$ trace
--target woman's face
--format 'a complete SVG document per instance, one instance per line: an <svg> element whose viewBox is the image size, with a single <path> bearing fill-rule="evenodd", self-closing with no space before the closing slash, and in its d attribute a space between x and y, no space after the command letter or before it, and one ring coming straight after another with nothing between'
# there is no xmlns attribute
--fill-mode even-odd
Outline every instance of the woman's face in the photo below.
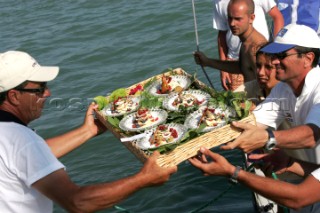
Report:
<svg viewBox="0 0 320 213"><path fill-rule="evenodd" d="M261 87L262 88L271 90L278 82L278 80L276 80L276 71L275 64L274 66L271 62L271 57L264 54L258 54L256 63L257 67L257 74L258 82Z"/></svg>

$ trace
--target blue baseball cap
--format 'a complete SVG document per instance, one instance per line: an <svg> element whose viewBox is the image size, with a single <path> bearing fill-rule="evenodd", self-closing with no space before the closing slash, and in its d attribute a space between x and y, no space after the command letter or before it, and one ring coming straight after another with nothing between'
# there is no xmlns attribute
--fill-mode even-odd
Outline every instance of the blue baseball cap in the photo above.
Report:
<svg viewBox="0 0 320 213"><path fill-rule="evenodd" d="M320 39L318 36L316 31L309 27L304 25L293 24L289 24L280 30L273 42L267 45L261 49L262 52L269 53L278 53L286 51L296 46L299 46L311 48L320 48Z"/></svg>

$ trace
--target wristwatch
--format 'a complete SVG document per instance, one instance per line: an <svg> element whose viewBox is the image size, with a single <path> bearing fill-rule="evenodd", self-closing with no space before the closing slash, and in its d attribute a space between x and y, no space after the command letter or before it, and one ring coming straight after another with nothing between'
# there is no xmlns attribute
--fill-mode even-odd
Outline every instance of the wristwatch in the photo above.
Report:
<svg viewBox="0 0 320 213"><path fill-rule="evenodd" d="M234 184L237 184L238 182L238 177L239 173L242 168L240 166L236 166L236 168L233 174L230 178L229 181Z"/></svg>
<svg viewBox="0 0 320 213"><path fill-rule="evenodd" d="M274 135L272 130L268 128L268 129L265 130L269 133L268 134L269 138L264 147L264 149L268 150L269 151L273 150L277 144L277 142Z"/></svg>

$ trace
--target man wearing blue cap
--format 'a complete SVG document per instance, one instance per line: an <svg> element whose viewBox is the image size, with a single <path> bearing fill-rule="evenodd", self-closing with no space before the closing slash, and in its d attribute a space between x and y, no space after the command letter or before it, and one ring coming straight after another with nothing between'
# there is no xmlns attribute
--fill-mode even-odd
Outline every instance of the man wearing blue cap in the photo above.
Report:
<svg viewBox="0 0 320 213"><path fill-rule="evenodd" d="M306 206L319 201L320 201L320 169L315 170L320 165L320 148L319 144L320 132L320 69L318 65L319 57L320 40L316 32L312 29L304 25L290 24L283 28L278 34L273 42L260 50L272 56L272 62L276 67L276 78L280 81L272 90L270 94L265 101L258 105L254 112L258 126L238 122L234 122L233 125L244 130L242 134L235 140L220 148L227 149L241 148L244 152L249 153L259 148L263 148L268 151L278 151L282 148L289 156L281 166L274 167L274 171L282 172L288 169L302 176L308 176L301 185L295 186L286 183L272 182L261 177L252 176L247 174L238 167L233 166L219 156L206 149L200 150L202 154L202 158L194 158L190 160L191 163L202 170L209 175L218 175L231 176L233 180L238 180L264 196L281 204L294 208L306 207L297 212L320 212L320 207L316 205ZM279 131L273 131L285 120L290 123L291 128ZM212 158L214 163L208 163L205 156ZM256 159L262 156L250 155L249 157ZM289 195L293 190L296 190L295 194ZM285 158L282 156L278 155L277 157Z"/></svg>
<svg viewBox="0 0 320 213"><path fill-rule="evenodd" d="M280 148L295 149L300 150L291 150L289 154L305 161L320 164L320 147L316 146L319 137L320 117L320 76L320 68L317 66L319 58L320 39L315 31L308 27L303 25L290 24L283 28L278 34L274 41L260 50L270 54L272 58L272 62L276 67L276 77L280 82L272 90L270 94L265 101L258 105L254 112L258 123L258 127L235 122L234 126L241 128L245 130L235 141L223 147L226 149L231 149L238 147L242 149L246 152L250 152L258 148L265 147L270 150L276 147ZM291 124L292 128L281 131L269 131L268 127L277 128L283 120L287 120Z"/></svg>

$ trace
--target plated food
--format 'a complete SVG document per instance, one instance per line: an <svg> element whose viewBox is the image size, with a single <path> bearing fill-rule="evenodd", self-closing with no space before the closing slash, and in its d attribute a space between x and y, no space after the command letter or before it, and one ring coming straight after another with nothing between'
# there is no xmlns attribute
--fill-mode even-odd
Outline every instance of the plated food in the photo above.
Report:
<svg viewBox="0 0 320 213"><path fill-rule="evenodd" d="M177 124L171 123L169 124L164 124L160 125L155 128L146 131L146 137L139 139L135 141L137 146L142 149L144 150L151 149L170 144L177 143L182 139L187 130L185 126L180 124Z"/></svg>
<svg viewBox="0 0 320 213"><path fill-rule="evenodd" d="M185 122L185 126L190 129L194 129L198 128L203 124L207 126L201 131L206 132L207 132L212 130L223 126L227 124L228 116L230 113L220 108L215 108L212 106L208 106L210 107L203 107L196 111L192 113L187 117Z"/></svg>
<svg viewBox="0 0 320 213"><path fill-rule="evenodd" d="M138 109L140 100L140 97L136 96L128 96L124 97L120 97L116 100L107 105L104 110L105 115L110 116L120 116L128 113L133 112Z"/></svg>
<svg viewBox="0 0 320 213"><path fill-rule="evenodd" d="M156 81L149 87L149 91L152 95L159 96L167 96L169 93L174 92L181 92L181 91L186 89L190 86L191 82L190 78L186 76L180 75L167 76L163 75L161 79L157 81Z"/></svg>
<svg viewBox="0 0 320 213"><path fill-rule="evenodd" d="M187 107L198 106L202 106L207 104L210 97L210 95L200 90L187 90L189 91L185 91L178 93L173 93L166 97L165 98L163 102L163 107L171 111L178 111L180 106Z"/></svg>
<svg viewBox="0 0 320 213"><path fill-rule="evenodd" d="M167 118L168 114L165 110L157 109L140 109L136 112L130 114L126 116L120 121L119 126L122 130L134 132L136 131L140 131L144 130L148 128L151 128L165 122Z"/></svg>

